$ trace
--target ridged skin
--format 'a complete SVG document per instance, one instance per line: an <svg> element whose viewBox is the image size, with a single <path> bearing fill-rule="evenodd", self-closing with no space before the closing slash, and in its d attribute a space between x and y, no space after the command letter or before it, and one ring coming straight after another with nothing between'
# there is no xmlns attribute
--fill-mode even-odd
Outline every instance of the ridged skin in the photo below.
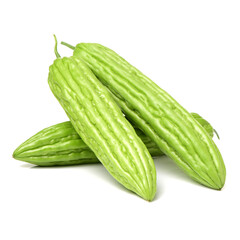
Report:
<svg viewBox="0 0 240 240"><path fill-rule="evenodd" d="M23 143L14 151L13 156L16 159L37 165L42 166L72 165L76 164L93 163L99 162L95 155L83 141L73 127L70 121L51 126L42 130L33 136Z"/></svg>
<svg viewBox="0 0 240 240"><path fill-rule="evenodd" d="M202 184L211 188L217 189L221 189L225 182L226 171L222 157L217 147L211 138L200 124L192 117L190 113L186 110L174 99L151 80L113 51L99 44L87 43L79 43L74 50L74 56L80 58L85 61L98 78L113 94L115 100L129 119L133 122L148 136L156 143L163 152L167 155L192 178Z"/></svg>
<svg viewBox="0 0 240 240"><path fill-rule="evenodd" d="M36 165L43 166L72 165L90 163L98 163L99 161L91 149L85 144L76 131L73 127L70 121L66 122L60 123L44 129L39 132L23 143L14 151L13 156L16 159L31 163ZM148 149L152 156L156 156L163 155L161 151L151 139L143 134L139 129L136 129L136 132Z"/></svg>
<svg viewBox="0 0 240 240"><path fill-rule="evenodd" d="M40 166L62 166L82 164L99 163L99 161L95 155L90 149L82 140L79 136L76 131L73 127L70 121L51 126L42 130L33 136L23 143L14 151L13 156L15 159L23 161ZM135 127L136 132L146 146L148 150L152 157L164 155L159 148L149 137L145 135L142 131ZM211 125L204 119L196 113L191 113L197 121L201 123L207 131L210 136L213 136L213 129Z"/></svg>
<svg viewBox="0 0 240 240"><path fill-rule="evenodd" d="M110 173L117 180L126 187L145 199L151 201L154 197L156 190L156 172L154 163L146 147L138 136L129 122L125 118L123 114L106 89L97 79L84 62L74 57L69 58L56 59L50 67L48 80L50 88L66 112L73 126L79 135Z"/></svg>

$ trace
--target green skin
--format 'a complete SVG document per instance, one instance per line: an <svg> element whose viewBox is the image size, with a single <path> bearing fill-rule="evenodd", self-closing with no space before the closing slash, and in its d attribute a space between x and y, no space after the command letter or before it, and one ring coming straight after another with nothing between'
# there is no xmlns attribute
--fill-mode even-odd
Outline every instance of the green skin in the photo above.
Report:
<svg viewBox="0 0 240 240"><path fill-rule="evenodd" d="M160 149L168 156L187 174L196 181L208 187L219 190L224 186L226 174L225 165L219 150L211 138L200 124L195 121L194 117L166 92L116 53L110 49L99 44L89 43L80 43L75 47L62 43L75 50L72 55L84 61L102 83L111 91L113 99L115 100L126 116L130 120L155 142Z"/></svg>
<svg viewBox="0 0 240 240"><path fill-rule="evenodd" d="M13 156L15 159L23 161L40 166L63 166L81 164L99 163L99 161L91 149L85 144L76 131L73 127L70 121L51 126L42 130L27 140L23 143L14 151ZM140 130L138 128L134 127L137 134L141 139L146 146L148 150L152 157L157 156L163 155L163 153L153 141L148 137ZM204 119L196 113L191 113L194 117L206 130L211 137L213 137L214 130L210 124Z"/></svg>
<svg viewBox="0 0 240 240"><path fill-rule="evenodd" d="M150 201L154 198L156 191L156 169L152 158L145 145L137 135L133 127L126 119L120 109L107 90L96 77L84 62L76 57L62 58L57 54L58 57L50 67L48 81L50 87L53 93L67 114L75 130L82 139L94 153L99 160L113 177L120 183L128 189L134 192L146 200Z"/></svg>

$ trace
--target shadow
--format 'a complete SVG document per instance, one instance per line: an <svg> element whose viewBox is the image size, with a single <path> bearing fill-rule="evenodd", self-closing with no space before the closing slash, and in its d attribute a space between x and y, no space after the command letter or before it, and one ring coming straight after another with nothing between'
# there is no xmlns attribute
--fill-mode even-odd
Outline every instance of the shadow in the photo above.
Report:
<svg viewBox="0 0 240 240"><path fill-rule="evenodd" d="M101 180L102 181L106 182L111 185L128 193L132 194L132 191L131 191L127 189L114 178L111 175L105 168L102 164L96 164L91 167L91 169L90 173Z"/></svg>
<svg viewBox="0 0 240 240"><path fill-rule="evenodd" d="M42 170L51 169L55 169L70 168L74 169L79 168L84 169L82 168L86 168L88 169L90 174L94 175L94 177L96 177L101 181L105 182L129 194L132 194L133 196L137 196L135 193L130 190L127 189L114 178L111 175L103 166L100 162L98 163L89 163L72 165L60 166L39 166L27 163L21 165L21 167L25 168L34 169L44 169Z"/></svg>
<svg viewBox="0 0 240 240"><path fill-rule="evenodd" d="M188 182L195 185L199 187L207 188L207 187L199 183L198 183L192 179L179 167L168 157L164 155L163 156L157 157L154 158L155 168L156 166L157 175L161 176L168 175L174 178L178 179L182 181Z"/></svg>
<svg viewBox="0 0 240 240"><path fill-rule="evenodd" d="M144 201L148 201L137 195L137 194L130 190L126 188L111 176L111 174L100 164L96 165L91 168L91 174L95 174L93 175L96 176L100 179L115 187L124 192L128 194L130 194L135 197L139 199L139 197ZM154 199L151 201L153 202L158 199L161 195L162 191L162 187L161 187L160 183L157 183L157 192Z"/></svg>
<svg viewBox="0 0 240 240"><path fill-rule="evenodd" d="M175 164L171 159L166 156L163 156L159 157L155 157L154 160L155 166L158 173L162 175L170 175L174 177L182 180L191 181L191 179Z"/></svg>
<svg viewBox="0 0 240 240"><path fill-rule="evenodd" d="M102 165L99 163L86 163L82 164L70 165L65 165L49 166L41 166L35 165L28 163L30 164L26 163L28 164L23 164L20 166L24 168L35 169L52 169L67 168L77 168L81 167L82 168L87 167L91 165Z"/></svg>
<svg viewBox="0 0 240 240"><path fill-rule="evenodd" d="M88 172L100 181L102 181L120 190L125 192L125 193L133 195L135 197L139 198L137 194L130 190L126 188L121 184L114 178L111 175L103 166L102 164L98 163L91 163L75 165L59 166L38 166L26 163L27 164L23 164L20 166L24 168L35 169L51 169L74 168L81 168L79 169L87 168ZM157 200L161 195L162 191L162 187L160 182L158 182L157 185L157 192L153 201ZM145 201L147 201L142 198L141 199Z"/></svg>
<svg viewBox="0 0 240 240"><path fill-rule="evenodd" d="M207 188L191 179L188 175L181 170L171 159L166 156L159 157L153 157L156 169L157 175L157 189L155 197L153 200L153 202L161 198L164 192L165 187L164 186L164 175L169 176L182 181L188 182L197 186ZM137 196L135 193L127 189L115 179L111 175L103 166L102 164L98 163L90 163L78 165L58 166L38 166L26 163L20 166L24 168L35 169L51 169L74 168L79 168L84 169L82 168L88 169L90 174L104 182L113 186L129 194L134 194L132 195Z"/></svg>
<svg viewBox="0 0 240 240"><path fill-rule="evenodd" d="M34 167L38 167L35 165L34 165L26 163L27 164L23 164L19 167L25 168L29 168L29 169Z"/></svg>
<svg viewBox="0 0 240 240"><path fill-rule="evenodd" d="M160 199L163 194L164 190L163 185L161 179L160 181L158 177L157 179L156 194L153 200L152 201L152 202L156 202L155 201Z"/></svg>
<svg viewBox="0 0 240 240"><path fill-rule="evenodd" d="M91 172L92 175L96 176L105 182L125 192L134 196L138 197L138 195L130 190L126 189L125 187L112 177L110 173L101 165L103 164L97 164L93 166L92 165ZM160 179L157 178L157 189L156 194L154 198L151 202L153 202L161 198L163 191L163 187ZM141 198L143 200L148 202L148 201ZM156 160L157 161L159 161L159 159ZM154 161L155 162L155 159Z"/></svg>

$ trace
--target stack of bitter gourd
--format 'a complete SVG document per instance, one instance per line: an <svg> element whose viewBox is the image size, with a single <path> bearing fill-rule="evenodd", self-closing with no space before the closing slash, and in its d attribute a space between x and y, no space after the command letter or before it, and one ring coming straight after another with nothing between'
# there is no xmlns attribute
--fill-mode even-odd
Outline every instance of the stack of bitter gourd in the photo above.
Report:
<svg viewBox="0 0 240 240"><path fill-rule="evenodd" d="M166 154L170 158L194 180L208 187L220 190L224 185L226 173L224 162L218 149L212 139L214 130L210 124L196 113L190 113L168 94L151 80L113 51L99 44L91 43L81 43L74 47L63 42L62 44L74 49L73 56L61 58L57 50L57 41L55 37L55 53L57 58L49 69L48 83L53 93L65 111L71 121L54 125L41 131L20 145L13 153L13 158L41 166L69 165L101 162L113 177L128 189L134 192L143 198L150 201L154 198L156 191L156 171L152 157Z"/></svg>

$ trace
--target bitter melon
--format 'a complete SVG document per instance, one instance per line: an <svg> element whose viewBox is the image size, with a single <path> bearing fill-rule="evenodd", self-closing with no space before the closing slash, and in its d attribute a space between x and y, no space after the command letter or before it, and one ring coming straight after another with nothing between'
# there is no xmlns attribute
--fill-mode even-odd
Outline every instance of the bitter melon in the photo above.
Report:
<svg viewBox="0 0 240 240"><path fill-rule="evenodd" d="M220 152L215 144L204 128L195 120L191 114L166 92L151 80L112 50L99 44L91 43L80 43L75 48L70 45L63 43L74 49L73 56L83 60L89 67L103 84L113 93L113 97L127 117L129 119L157 144L162 151L167 155L181 168L191 177L198 182L213 189L220 189L224 186L226 173L225 166Z"/></svg>
<svg viewBox="0 0 240 240"><path fill-rule="evenodd" d="M146 147L138 136L130 123L125 118L119 107L112 98L108 91L95 76L83 61L75 57L68 57L61 58L56 54L58 57L50 67L48 81L50 87L53 93L65 111L78 134L93 152L113 177L128 189L136 193L143 198L150 201L153 199L156 192L156 171L153 160Z"/></svg>
<svg viewBox="0 0 240 240"><path fill-rule="evenodd" d="M51 126L42 130L33 136L23 143L14 151L13 156L16 159L40 166L63 166L80 164L99 163L99 161L95 155L79 136L75 129L73 128L72 123L68 121ZM152 157L164 155L161 151L156 144L139 129L135 128L136 133L141 139L146 146L148 150ZM207 130L208 134L212 137L214 131L211 125L204 119L196 113L192 113L195 119Z"/></svg>

